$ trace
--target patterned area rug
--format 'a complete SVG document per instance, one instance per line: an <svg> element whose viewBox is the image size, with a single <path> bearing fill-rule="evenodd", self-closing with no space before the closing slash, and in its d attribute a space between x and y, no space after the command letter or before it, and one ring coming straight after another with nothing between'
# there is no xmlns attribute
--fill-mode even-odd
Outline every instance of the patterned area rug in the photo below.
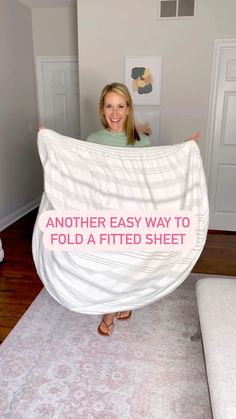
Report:
<svg viewBox="0 0 236 419"><path fill-rule="evenodd" d="M189 339L196 331L198 320L195 292L195 283L197 279L207 275L191 274L185 282L174 292L167 297L149 306L135 311L129 321L115 322L113 333L111 337L102 337L96 332L100 317L77 314L66 310L50 297L44 289L41 292L7 338L0 347L0 417L10 419L38 419L42 418L77 419L212 419L201 340L194 342Z"/></svg>

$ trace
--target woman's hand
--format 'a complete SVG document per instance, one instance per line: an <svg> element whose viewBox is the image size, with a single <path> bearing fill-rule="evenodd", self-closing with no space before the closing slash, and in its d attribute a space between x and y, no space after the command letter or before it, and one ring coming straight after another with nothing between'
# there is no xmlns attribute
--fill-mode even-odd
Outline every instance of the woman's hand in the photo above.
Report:
<svg viewBox="0 0 236 419"><path fill-rule="evenodd" d="M200 132L195 132L191 134L191 135L187 140L187 141L192 140L198 142L200 140L201 134Z"/></svg>

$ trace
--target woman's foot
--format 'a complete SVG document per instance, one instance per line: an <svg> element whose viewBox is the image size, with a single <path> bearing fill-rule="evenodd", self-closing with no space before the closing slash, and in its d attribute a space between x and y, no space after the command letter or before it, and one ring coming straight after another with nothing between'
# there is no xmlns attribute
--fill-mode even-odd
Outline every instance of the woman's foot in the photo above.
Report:
<svg viewBox="0 0 236 419"><path fill-rule="evenodd" d="M114 315L112 314L105 314L103 317L101 322L99 326L98 327L98 333L103 336L108 336L112 334L113 328L113 319Z"/></svg>
<svg viewBox="0 0 236 419"><path fill-rule="evenodd" d="M117 312L116 315L117 320L128 320L131 316L132 312L131 310L129 311Z"/></svg>

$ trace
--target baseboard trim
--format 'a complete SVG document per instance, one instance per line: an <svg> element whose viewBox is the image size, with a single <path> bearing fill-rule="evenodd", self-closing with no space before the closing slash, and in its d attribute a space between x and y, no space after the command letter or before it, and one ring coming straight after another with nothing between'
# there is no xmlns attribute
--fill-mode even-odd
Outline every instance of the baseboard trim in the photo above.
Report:
<svg viewBox="0 0 236 419"><path fill-rule="evenodd" d="M230 234L235 235L236 233L236 231L219 230L210 229L208 230L208 234Z"/></svg>
<svg viewBox="0 0 236 419"><path fill-rule="evenodd" d="M6 217L0 220L0 231L4 230L6 228L25 215L29 212L36 208L39 204L41 199L41 196L38 197L25 205L17 210L13 212Z"/></svg>

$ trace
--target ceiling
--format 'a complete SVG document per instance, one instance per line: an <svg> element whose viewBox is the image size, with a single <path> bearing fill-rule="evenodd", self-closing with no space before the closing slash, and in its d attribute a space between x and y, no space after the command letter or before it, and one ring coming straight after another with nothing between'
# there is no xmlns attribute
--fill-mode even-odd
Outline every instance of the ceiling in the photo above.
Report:
<svg viewBox="0 0 236 419"><path fill-rule="evenodd" d="M71 7L76 6L77 1L75 0L18 0L18 1L27 6L31 8L47 8L66 7Z"/></svg>

